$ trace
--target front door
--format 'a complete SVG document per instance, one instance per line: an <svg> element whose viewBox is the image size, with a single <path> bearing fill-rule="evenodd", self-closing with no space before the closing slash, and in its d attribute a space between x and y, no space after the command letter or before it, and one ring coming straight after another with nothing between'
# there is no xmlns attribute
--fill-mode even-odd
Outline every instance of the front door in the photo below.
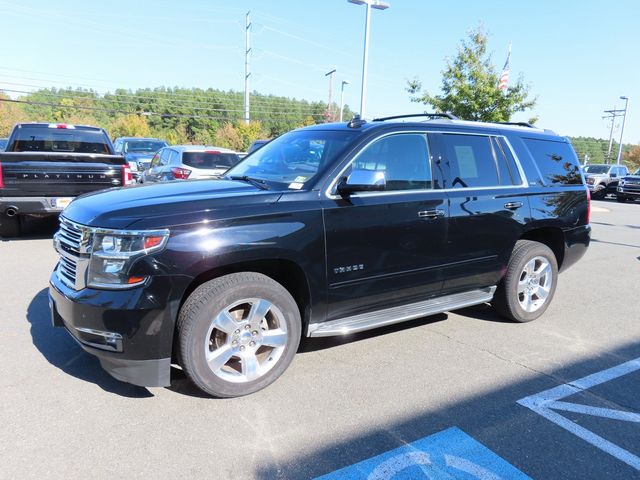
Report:
<svg viewBox="0 0 640 480"><path fill-rule="evenodd" d="M434 168L427 133L413 132L386 135L371 142L357 154L340 177L348 176L355 169L380 171L385 174L386 188L383 192L360 192L343 199L335 193L335 185L329 198L324 201L323 210L326 234L329 320L423 299L439 294L443 281L441 266L446 245L448 207L444 193L440 191L441 179L438 167Z"/></svg>

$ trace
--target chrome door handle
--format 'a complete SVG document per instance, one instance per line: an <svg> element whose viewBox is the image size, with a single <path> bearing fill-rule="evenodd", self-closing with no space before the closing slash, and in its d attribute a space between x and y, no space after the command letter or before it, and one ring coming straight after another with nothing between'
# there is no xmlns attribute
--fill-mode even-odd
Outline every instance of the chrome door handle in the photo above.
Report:
<svg viewBox="0 0 640 480"><path fill-rule="evenodd" d="M436 209L432 210L419 211L418 214L419 218L431 219L445 216L445 212L443 210Z"/></svg>
<svg viewBox="0 0 640 480"><path fill-rule="evenodd" d="M504 204L504 206L506 209L515 210L522 207L523 205L523 203L519 201L515 201L517 202L508 202Z"/></svg>

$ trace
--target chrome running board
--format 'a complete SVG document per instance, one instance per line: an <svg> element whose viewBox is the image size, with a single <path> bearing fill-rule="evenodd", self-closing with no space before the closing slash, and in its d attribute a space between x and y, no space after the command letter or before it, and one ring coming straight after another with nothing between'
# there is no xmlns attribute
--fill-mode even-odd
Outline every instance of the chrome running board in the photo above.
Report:
<svg viewBox="0 0 640 480"><path fill-rule="evenodd" d="M310 324L308 330L308 337L322 337L356 333L413 319L445 312L483 303L492 300L496 286L474 290L430 299L414 303L384 309L368 313L360 314L320 323Z"/></svg>

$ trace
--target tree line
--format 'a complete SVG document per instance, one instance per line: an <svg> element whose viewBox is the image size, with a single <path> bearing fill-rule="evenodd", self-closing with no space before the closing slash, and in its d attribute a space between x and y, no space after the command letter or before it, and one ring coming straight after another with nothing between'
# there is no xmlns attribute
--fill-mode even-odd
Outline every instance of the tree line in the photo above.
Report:
<svg viewBox="0 0 640 480"><path fill-rule="evenodd" d="M8 135L15 123L28 121L59 122L94 125L105 128L112 138L123 136L146 136L163 138L173 144L207 144L230 148L240 151L246 150L252 141L258 138L271 138L299 127L337 120L339 107L333 103L329 109L326 102L301 100L280 96L252 93L250 99L250 124L244 123L244 92L211 89L158 87L133 90L119 89L102 95L90 89L48 88L26 93L13 99L0 91L0 137ZM353 112L345 105L344 118L351 118Z"/></svg>

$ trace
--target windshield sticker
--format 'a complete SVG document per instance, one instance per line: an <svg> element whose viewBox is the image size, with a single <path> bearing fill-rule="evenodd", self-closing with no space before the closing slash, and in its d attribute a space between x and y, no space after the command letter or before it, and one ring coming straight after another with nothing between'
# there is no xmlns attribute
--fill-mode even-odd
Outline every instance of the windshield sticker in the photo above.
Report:
<svg viewBox="0 0 640 480"><path fill-rule="evenodd" d="M306 176L297 176L294 180L295 183L305 182L307 178Z"/></svg>
<svg viewBox="0 0 640 480"><path fill-rule="evenodd" d="M300 189L303 187L303 183L298 182L294 182L289 184L288 188L291 189L299 190Z"/></svg>

